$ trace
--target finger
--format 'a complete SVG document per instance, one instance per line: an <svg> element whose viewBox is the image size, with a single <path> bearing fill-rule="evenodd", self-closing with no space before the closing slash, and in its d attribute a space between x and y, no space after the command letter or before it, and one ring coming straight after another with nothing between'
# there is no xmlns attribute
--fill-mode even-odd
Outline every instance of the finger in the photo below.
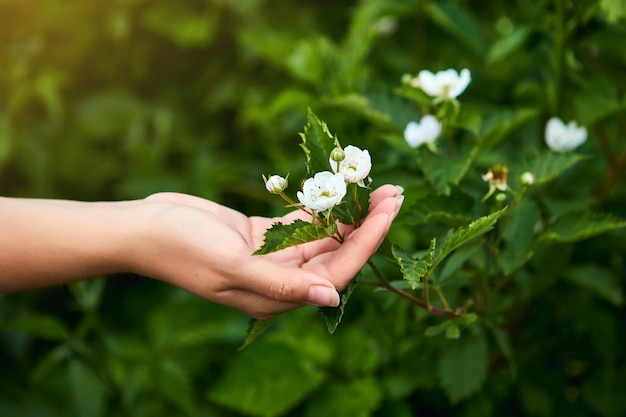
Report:
<svg viewBox="0 0 626 417"><path fill-rule="evenodd" d="M329 277L338 289L344 288L347 284L360 270L379 247L388 231L402 203L401 196L387 198L380 202L366 218L362 225L354 231L342 245L326 260L325 267Z"/></svg>
<svg viewBox="0 0 626 417"><path fill-rule="evenodd" d="M283 303L291 303L299 305L334 306L339 305L339 296L335 287L332 282L312 272L304 270L296 266L290 267L281 266L262 256L257 256L250 262L246 262L237 272L241 279L237 280L237 288L253 292Z"/></svg>
<svg viewBox="0 0 626 417"><path fill-rule="evenodd" d="M395 197L403 194L403 189L401 186L386 184L379 187L370 194L370 210L372 209L382 201L386 199L386 198Z"/></svg>

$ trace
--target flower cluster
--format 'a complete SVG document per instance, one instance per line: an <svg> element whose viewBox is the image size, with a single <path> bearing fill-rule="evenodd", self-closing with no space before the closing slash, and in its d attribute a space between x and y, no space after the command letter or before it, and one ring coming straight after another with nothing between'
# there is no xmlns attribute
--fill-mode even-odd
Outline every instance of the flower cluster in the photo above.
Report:
<svg viewBox="0 0 626 417"><path fill-rule="evenodd" d="M451 104L453 108L458 105L456 98L465 91L471 80L471 75L469 69L463 69L459 72L453 69L446 70L433 73L427 70L420 71L416 77L407 79L408 84L423 91L429 96L434 98L433 104L443 103ZM415 121L410 121L406 126L404 132L404 138L410 147L415 148L425 145L432 151L436 151L435 142L441 134L443 128L442 123L438 118L429 114L425 114L419 122Z"/></svg>
<svg viewBox="0 0 626 417"><path fill-rule="evenodd" d="M297 197L300 203L299 207L309 209L314 213L325 212L342 203L347 191L348 184L355 184L361 187L366 187L365 181L368 177L372 166L370 153L366 150L362 150L355 146L350 145L343 149L337 148L332 151L329 157L329 164L332 171L324 171L318 172L312 177L305 180L301 191L297 191ZM269 192L280 195L291 203L295 204L285 196L284 191L287 185L287 180L277 175L273 175L265 180L266 188Z"/></svg>

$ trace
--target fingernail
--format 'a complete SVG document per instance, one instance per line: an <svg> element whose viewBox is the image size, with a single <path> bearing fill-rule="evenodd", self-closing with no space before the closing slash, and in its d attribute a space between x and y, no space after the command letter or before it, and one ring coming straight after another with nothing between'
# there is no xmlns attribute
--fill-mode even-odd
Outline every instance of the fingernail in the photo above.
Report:
<svg viewBox="0 0 626 417"><path fill-rule="evenodd" d="M307 300L309 304L319 306L328 306L335 307L339 306L340 302L340 298L338 293L333 289L329 287L317 285L314 285L309 288L308 296Z"/></svg>
<svg viewBox="0 0 626 417"><path fill-rule="evenodd" d="M398 195L397 197L396 195L397 205L399 209L402 205L405 197L403 196L405 195Z"/></svg>
<svg viewBox="0 0 626 417"><path fill-rule="evenodd" d="M404 188L403 187L399 185L395 185L396 190L397 188L398 194L403 194L404 190Z"/></svg>

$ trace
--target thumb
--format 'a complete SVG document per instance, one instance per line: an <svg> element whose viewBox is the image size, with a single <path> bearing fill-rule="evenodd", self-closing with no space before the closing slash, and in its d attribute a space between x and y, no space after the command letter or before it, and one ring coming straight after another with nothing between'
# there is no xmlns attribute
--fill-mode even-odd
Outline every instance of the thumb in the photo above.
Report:
<svg viewBox="0 0 626 417"><path fill-rule="evenodd" d="M242 274L244 278L240 281L241 289L248 290L280 302L335 307L340 304L340 297L333 283L315 274L296 267L288 267L282 266L262 257L258 257L255 261L245 266L246 271Z"/></svg>

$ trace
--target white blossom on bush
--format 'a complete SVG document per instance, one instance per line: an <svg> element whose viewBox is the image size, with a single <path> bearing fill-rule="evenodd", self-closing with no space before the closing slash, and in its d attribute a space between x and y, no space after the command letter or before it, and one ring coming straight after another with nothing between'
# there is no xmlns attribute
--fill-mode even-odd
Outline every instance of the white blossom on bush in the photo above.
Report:
<svg viewBox="0 0 626 417"><path fill-rule="evenodd" d="M356 183L361 186L365 186L363 180L367 178L372 167L371 157L367 150L362 150L354 145L349 145L343 149L345 156L345 158L339 162L335 161L332 156L329 159L330 164L333 171L334 172L342 174L346 182L351 183Z"/></svg>
<svg viewBox="0 0 626 417"><path fill-rule="evenodd" d="M406 126L404 132L404 137L407 143L413 148L419 147L424 144L433 144L439 136L442 129L442 125L437 119L437 118L431 115L424 115L419 123L414 121L409 122Z"/></svg>
<svg viewBox="0 0 626 417"><path fill-rule="evenodd" d="M278 175L273 175L268 178L265 181L266 188L270 193L275 194L281 194L287 187L288 183L287 179L282 177Z"/></svg>
<svg viewBox="0 0 626 417"><path fill-rule="evenodd" d="M469 69L462 69L459 74L455 69L449 69L435 73L425 70L420 71L417 77L412 80L411 84L416 87L421 88L426 94L439 99L454 99L464 92L471 80L471 75Z"/></svg>
<svg viewBox="0 0 626 417"><path fill-rule="evenodd" d="M317 172L313 177L306 180L303 185L303 190L297 192L297 196L300 202L307 208L320 212L330 209L337 205L341 202L347 191L345 177L340 173L332 173L328 171Z"/></svg>
<svg viewBox="0 0 626 417"><path fill-rule="evenodd" d="M572 150L583 144L587 138L587 131L585 127L579 127L575 121L571 121L566 125L561 119L554 117L547 121L545 132L545 139L546 143L551 150L558 152L564 152Z"/></svg>

